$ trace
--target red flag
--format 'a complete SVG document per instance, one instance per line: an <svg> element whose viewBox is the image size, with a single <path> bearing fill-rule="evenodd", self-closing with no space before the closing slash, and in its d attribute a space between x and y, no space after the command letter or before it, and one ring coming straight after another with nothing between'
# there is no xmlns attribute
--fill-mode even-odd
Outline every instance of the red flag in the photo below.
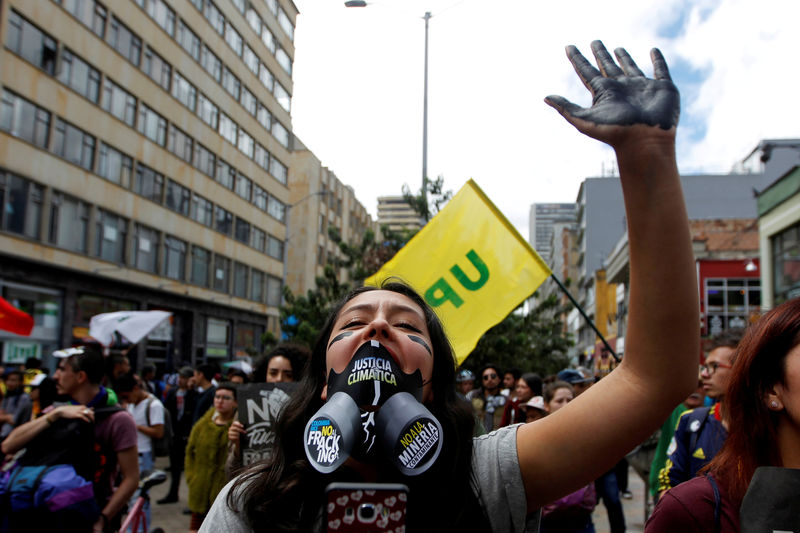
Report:
<svg viewBox="0 0 800 533"><path fill-rule="evenodd" d="M34 320L32 316L16 308L0 296L0 329L12 332L24 336L30 335L34 325Z"/></svg>

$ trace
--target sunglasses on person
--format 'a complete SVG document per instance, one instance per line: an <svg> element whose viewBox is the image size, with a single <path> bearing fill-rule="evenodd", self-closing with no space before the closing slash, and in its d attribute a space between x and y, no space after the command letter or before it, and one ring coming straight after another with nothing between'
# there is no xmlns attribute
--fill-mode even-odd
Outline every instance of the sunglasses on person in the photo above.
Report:
<svg viewBox="0 0 800 533"><path fill-rule="evenodd" d="M700 372L706 372L709 376L713 374L720 368L732 369L732 365L725 364L716 362L712 362L704 365L700 365Z"/></svg>
<svg viewBox="0 0 800 533"><path fill-rule="evenodd" d="M499 376L495 373L490 373L492 374L486 374L482 376L483 381L484 380L495 379Z"/></svg>

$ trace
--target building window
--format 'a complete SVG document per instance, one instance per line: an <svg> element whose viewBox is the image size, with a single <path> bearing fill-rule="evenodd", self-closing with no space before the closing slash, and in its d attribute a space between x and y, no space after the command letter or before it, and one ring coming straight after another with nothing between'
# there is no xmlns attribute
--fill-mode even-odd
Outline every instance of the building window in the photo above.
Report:
<svg viewBox="0 0 800 533"><path fill-rule="evenodd" d="M136 169L136 177L134 187L135 192L156 203L161 204L164 185L164 176L140 163L138 163Z"/></svg>
<svg viewBox="0 0 800 533"><path fill-rule="evenodd" d="M213 53L209 47L203 44L202 49L201 59L200 61L201 65L212 78L219 83L221 81L222 71L222 61Z"/></svg>
<svg viewBox="0 0 800 533"><path fill-rule="evenodd" d="M278 0L264 0L264 2L267 6L272 14L276 16L277 18L278 12Z"/></svg>
<svg viewBox="0 0 800 533"><path fill-rule="evenodd" d="M280 66L291 76L292 72L292 60L282 47L278 47L276 51L275 56Z"/></svg>
<svg viewBox="0 0 800 533"><path fill-rule="evenodd" d="M177 41L192 58L198 61L200 60L200 56L201 42L198 36L180 19L178 27Z"/></svg>
<svg viewBox="0 0 800 533"><path fill-rule="evenodd" d="M240 298L247 298L248 280L248 267L244 264L236 262L234 266L233 295Z"/></svg>
<svg viewBox="0 0 800 533"><path fill-rule="evenodd" d="M774 304L778 305L790 299L800 296L800 224L796 224L787 228L771 237L771 250L773 262L773 280Z"/></svg>
<svg viewBox="0 0 800 533"><path fill-rule="evenodd" d="M163 275L169 278L177 280L183 280L185 271L186 248L187 244L183 241L171 236L167 236L164 240L164 250Z"/></svg>
<svg viewBox="0 0 800 533"><path fill-rule="evenodd" d="M285 205L276 198L272 196L269 196L268 201L268 207L267 212L276 219L280 221L284 221L285 213Z"/></svg>
<svg viewBox="0 0 800 533"><path fill-rule="evenodd" d="M256 184L254 187L253 203L261 210L266 211L267 209L268 197L268 193L261 187Z"/></svg>
<svg viewBox="0 0 800 533"><path fill-rule="evenodd" d="M272 276L267 276L266 299L267 305L275 307L279 306L281 302L282 284L281 280Z"/></svg>
<svg viewBox="0 0 800 533"><path fill-rule="evenodd" d="M185 216L189 216L191 207L191 191L187 188L182 186L173 180L169 179L167 182L166 199L166 207L179 213Z"/></svg>
<svg viewBox="0 0 800 533"><path fill-rule="evenodd" d="M267 254L272 257L279 260L283 261L284 251L284 242L281 240L269 234L267 248Z"/></svg>
<svg viewBox="0 0 800 533"><path fill-rule="evenodd" d="M162 0L146 0L146 9L147 13L162 29L172 37L174 37L176 16L174 11ZM144 2L145 0L139 0L139 2Z"/></svg>
<svg viewBox="0 0 800 533"><path fill-rule="evenodd" d="M237 131L238 127L237 124L224 113L220 113L219 126L219 134L235 146L237 143Z"/></svg>
<svg viewBox="0 0 800 533"><path fill-rule="evenodd" d="M98 209L96 223L96 256L108 261L120 264L125 263L125 246L127 221L123 218L106 211Z"/></svg>
<svg viewBox="0 0 800 533"><path fill-rule="evenodd" d="M274 89L275 82L274 81L274 77L267 67L262 63L260 63L259 78L263 85L268 91L272 93Z"/></svg>
<svg viewBox="0 0 800 533"><path fill-rule="evenodd" d="M250 201L252 188L252 181L242 174L237 172L235 185L234 192L245 200Z"/></svg>
<svg viewBox="0 0 800 533"><path fill-rule="evenodd" d="M319 244L318 248L317 259L317 265L320 266L324 266L325 264L325 250L323 246Z"/></svg>
<svg viewBox="0 0 800 533"><path fill-rule="evenodd" d="M715 335L724 330L734 328L743 328L747 326L751 315L760 311L761 295L760 280L756 278L746 278L740 279L726 278L720 279L706 278L705 283L705 301L706 327L708 335Z"/></svg>
<svg viewBox="0 0 800 533"><path fill-rule="evenodd" d="M157 273L157 266L158 232L155 230L139 224L135 224L134 255L134 264L135 268L152 273Z"/></svg>
<svg viewBox="0 0 800 533"><path fill-rule="evenodd" d="M10 134L43 148L47 148L50 123L50 113L30 102L8 91L4 90L2 94L2 101L0 101L0 129Z"/></svg>
<svg viewBox="0 0 800 533"><path fill-rule="evenodd" d="M209 317L207 321L206 338L206 357L226 358L229 356L230 330L230 322Z"/></svg>
<svg viewBox="0 0 800 533"><path fill-rule="evenodd" d="M257 113L257 120L267 131L271 131L272 123L272 117L270 113L266 107L259 103Z"/></svg>
<svg viewBox="0 0 800 533"><path fill-rule="evenodd" d="M191 215L192 219L206 226L211 227L213 219L213 204L208 200L194 193L193 194L192 198Z"/></svg>
<svg viewBox="0 0 800 533"><path fill-rule="evenodd" d="M228 21L226 21L225 30L225 34L224 38L227 43L236 54L241 57L243 50L242 51L243 40L241 36L235 29L232 24Z"/></svg>
<svg viewBox="0 0 800 533"><path fill-rule="evenodd" d="M213 179L215 174L216 158L214 154L202 145L195 142L194 165L195 167L202 172Z"/></svg>
<svg viewBox="0 0 800 533"><path fill-rule="evenodd" d="M173 124L169 129L168 144L168 150L184 161L191 164L192 162L192 153L193 139L188 135L174 126Z"/></svg>
<svg viewBox="0 0 800 533"><path fill-rule="evenodd" d="M143 70L151 79L165 90L170 91L171 72L172 70L171 66L148 46L145 49L143 66Z"/></svg>
<svg viewBox="0 0 800 533"><path fill-rule="evenodd" d="M255 227L252 227L251 241L250 245L257 250L264 253L266 249L266 232L263 231Z"/></svg>
<svg viewBox="0 0 800 533"><path fill-rule="evenodd" d="M198 95L198 108L197 112L199 117L207 124L216 131L219 123L219 108L210 100L201 93Z"/></svg>
<svg viewBox="0 0 800 533"><path fill-rule="evenodd" d="M133 64L138 67L140 60L142 45L141 39L116 18L112 15L108 40L109 44Z"/></svg>
<svg viewBox="0 0 800 533"><path fill-rule="evenodd" d="M10 10L9 15L8 35L6 45L14 52L51 75L55 73L57 45L55 40L22 17L16 11Z"/></svg>
<svg viewBox="0 0 800 533"><path fill-rule="evenodd" d="M233 228L233 214L217 205L214 205L214 229L222 233L230 236Z"/></svg>
<svg viewBox="0 0 800 533"><path fill-rule="evenodd" d="M273 156L270 161L270 173L282 184L286 185L288 180L288 168L284 165Z"/></svg>
<svg viewBox="0 0 800 533"><path fill-rule="evenodd" d="M272 133L276 140L283 146L287 148L289 147L289 132L283 125L276 121L274 121L272 129Z"/></svg>
<svg viewBox="0 0 800 533"><path fill-rule="evenodd" d="M227 67L223 66L222 85L226 90L234 99L238 101L240 96L240 92L241 84L239 80Z"/></svg>
<svg viewBox="0 0 800 533"><path fill-rule="evenodd" d="M91 171L93 167L95 143L95 138L82 130L58 118L56 121L53 146L53 152L71 162Z"/></svg>
<svg viewBox="0 0 800 533"><path fill-rule="evenodd" d="M130 187L130 180L132 172L133 164L132 158L120 152L114 148L102 142L99 149L98 166L98 174L102 177L112 182L120 185L126 188Z"/></svg>
<svg viewBox="0 0 800 533"><path fill-rule="evenodd" d="M63 83L92 102L97 103L99 96L100 72L65 48L61 54L60 71L57 78Z"/></svg>
<svg viewBox="0 0 800 533"><path fill-rule="evenodd" d="M266 25L262 25L261 38L263 43L270 52L274 54L276 50L276 40L273 34Z"/></svg>
<svg viewBox="0 0 800 533"><path fill-rule="evenodd" d="M246 11L245 17L248 23L255 33L256 35L260 35L261 31L262 21L260 17L253 7L252 5L248 5Z"/></svg>
<svg viewBox="0 0 800 533"><path fill-rule="evenodd" d="M220 11L211 0L206 0L204 8L204 16L212 27L220 36L224 36L225 30L225 19Z"/></svg>
<svg viewBox="0 0 800 533"><path fill-rule="evenodd" d="M220 255L216 255L214 258L214 272L213 289L221 292L228 293L229 289L228 290L230 275L230 260Z"/></svg>
<svg viewBox="0 0 800 533"><path fill-rule="evenodd" d="M251 115L255 116L257 112L257 100L253 93L243 86L241 88L241 104Z"/></svg>
<svg viewBox="0 0 800 533"><path fill-rule="evenodd" d="M202 248L193 245L192 250L191 277L191 283L204 287L209 287L209 276L211 261L211 252Z"/></svg>
<svg viewBox="0 0 800 533"><path fill-rule="evenodd" d="M54 192L51 202L51 209L49 235L49 241L55 245L76 252L87 253L87 235L89 223L89 206L81 201L58 192Z"/></svg>
<svg viewBox="0 0 800 533"><path fill-rule="evenodd" d="M269 152L260 144L256 142L254 153L254 161L262 168L266 171L269 171L270 157ZM265 205L262 209L266 209Z"/></svg>
<svg viewBox="0 0 800 533"><path fill-rule="evenodd" d="M129 126L133 127L135 122L136 110L136 100L134 96L106 77L103 86L103 99L102 108L121 120Z"/></svg>
<svg viewBox="0 0 800 533"><path fill-rule="evenodd" d="M174 97L193 112L196 110L197 92L196 88L185 78L181 74L174 70L172 89L172 96Z"/></svg>
<svg viewBox="0 0 800 533"><path fill-rule="evenodd" d="M139 120L137 126L137 130L152 141L162 146L166 144L166 135L167 123L166 119L154 111L144 104L140 102L139 111Z"/></svg>
<svg viewBox="0 0 800 533"><path fill-rule="evenodd" d="M231 0L231 3L236 7L239 12L243 15L245 14L246 4L246 0Z"/></svg>
<svg viewBox="0 0 800 533"><path fill-rule="evenodd" d="M216 181L228 189L233 190L236 177L236 170L221 159L217 159L217 164Z"/></svg>
<svg viewBox="0 0 800 533"><path fill-rule="evenodd" d="M280 106L288 113L291 111L291 98L288 92L281 84L276 82L274 89L274 94L277 101Z"/></svg>
<svg viewBox="0 0 800 533"><path fill-rule="evenodd" d="M237 217L235 223L235 233L234 235L235 239L243 243L248 244L250 243L250 237L251 225L247 222Z"/></svg>
<svg viewBox="0 0 800 533"><path fill-rule="evenodd" d="M251 285L249 298L254 301L260 302L264 302L264 284L265 274L259 270L251 269Z"/></svg>
<svg viewBox="0 0 800 533"><path fill-rule="evenodd" d="M0 229L36 239L40 237L42 206L44 188L28 180L7 172L0 170Z"/></svg>
<svg viewBox="0 0 800 533"><path fill-rule="evenodd" d="M241 152L247 156L252 159L254 155L255 142L252 136L242 129L239 129L238 134L238 148Z"/></svg>
<svg viewBox="0 0 800 533"><path fill-rule="evenodd" d="M259 60L257 56L253 50L246 44L244 44L243 49L243 60L246 65L251 71L254 75L258 76L259 68Z"/></svg>
<svg viewBox="0 0 800 533"><path fill-rule="evenodd" d="M105 7L98 2L91 0L57 0L63 7L102 39L104 38L105 26L107 18L107 11Z"/></svg>
<svg viewBox="0 0 800 533"><path fill-rule="evenodd" d="M278 16L277 14L278 21L281 27L289 38L289 39L293 41L294 35L294 27L291 21L288 16L285 12L282 7L279 6L278 9Z"/></svg>

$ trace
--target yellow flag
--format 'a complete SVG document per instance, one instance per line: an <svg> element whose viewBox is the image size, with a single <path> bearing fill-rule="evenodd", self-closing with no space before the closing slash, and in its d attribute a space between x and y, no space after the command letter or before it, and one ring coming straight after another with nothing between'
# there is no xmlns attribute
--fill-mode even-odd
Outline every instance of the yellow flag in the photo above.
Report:
<svg viewBox="0 0 800 533"><path fill-rule="evenodd" d="M484 332L504 319L519 303L532 294L550 274L550 270L533 248L525 241L473 180L469 180L439 213L432 219L389 261L374 275L366 280L364 284L378 286L388 277L397 277L411 285L433 308L444 325L459 364L469 355Z"/></svg>

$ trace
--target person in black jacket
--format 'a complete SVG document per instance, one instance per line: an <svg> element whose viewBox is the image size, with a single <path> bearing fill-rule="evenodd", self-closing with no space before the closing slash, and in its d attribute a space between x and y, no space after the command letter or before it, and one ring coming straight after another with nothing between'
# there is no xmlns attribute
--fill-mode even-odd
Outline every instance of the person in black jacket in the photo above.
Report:
<svg viewBox="0 0 800 533"><path fill-rule="evenodd" d="M165 407L171 418L174 435L173 443L170 453L170 465L171 479L169 491L165 497L157 501L158 504L174 503L178 501L179 486L184 463L186 446L193 425L194 413L198 398L197 392L194 388L194 369L188 366L184 366L179 370L178 375L177 387L169 389L165 402Z"/></svg>

